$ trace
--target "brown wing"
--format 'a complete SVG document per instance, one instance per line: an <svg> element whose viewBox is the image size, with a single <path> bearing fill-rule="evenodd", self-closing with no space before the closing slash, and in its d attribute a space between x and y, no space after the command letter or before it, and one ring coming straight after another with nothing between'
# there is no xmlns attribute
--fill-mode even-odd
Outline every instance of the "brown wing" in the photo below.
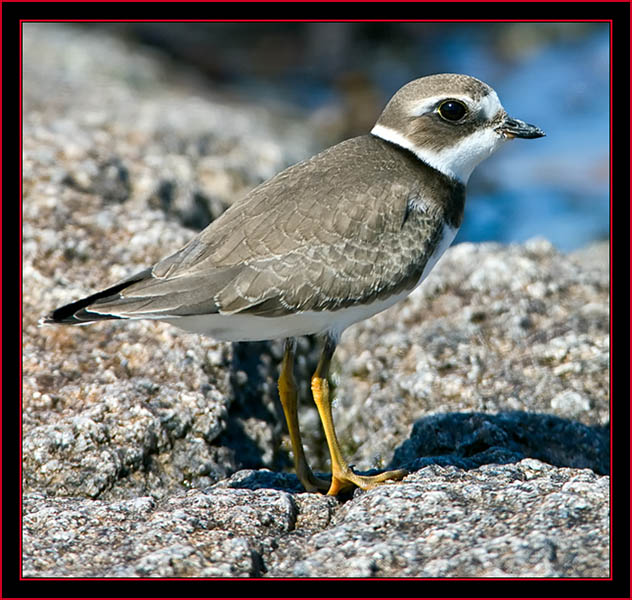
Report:
<svg viewBox="0 0 632 600"><path fill-rule="evenodd" d="M421 182L427 168L405 152L371 136L362 136L339 144L304 162L293 166L258 187L227 211L179 251L156 264L149 275L125 288L117 298L104 298L88 310L128 317L152 316L156 318L197 314L246 312L259 315L274 316L300 310L331 310L388 296L413 287L422 272L425 260L441 233L443 215L441 205L425 201Z"/></svg>

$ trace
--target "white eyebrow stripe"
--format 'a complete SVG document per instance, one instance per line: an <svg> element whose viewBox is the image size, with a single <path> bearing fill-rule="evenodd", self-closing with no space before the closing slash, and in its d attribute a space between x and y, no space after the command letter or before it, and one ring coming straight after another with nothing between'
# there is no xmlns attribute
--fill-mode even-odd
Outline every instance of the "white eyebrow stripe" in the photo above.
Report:
<svg viewBox="0 0 632 600"><path fill-rule="evenodd" d="M490 120L503 108L495 91L491 90L488 94L482 97L479 101L474 103L471 97L456 94L452 95L445 95L429 97L414 105L409 116L417 117L432 112L440 101L448 99L453 99L461 101L475 113L481 113L486 120Z"/></svg>
<svg viewBox="0 0 632 600"><path fill-rule="evenodd" d="M439 102L448 98L463 101L468 107L472 100L470 97L459 95L452 95L448 96L444 95L429 97L414 105L410 113L411 116L419 116L433 111Z"/></svg>

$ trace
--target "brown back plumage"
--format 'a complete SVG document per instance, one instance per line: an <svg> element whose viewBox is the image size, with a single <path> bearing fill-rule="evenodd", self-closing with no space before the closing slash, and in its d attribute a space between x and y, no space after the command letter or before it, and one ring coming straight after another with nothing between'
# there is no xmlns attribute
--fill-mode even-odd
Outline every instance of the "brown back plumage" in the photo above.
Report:
<svg viewBox="0 0 632 600"><path fill-rule="evenodd" d="M101 314L127 318L163 317L217 313L247 313L265 316L276 316L302 310L332 310L383 298L414 287L435 244L440 237L444 218L455 228L460 224L464 203L464 188L419 161L409 152L373 136L367 135L345 141L304 162L292 166L253 190L176 253L159 262L139 280L132 282L112 296L100 297L91 305L82 307L86 319L92 310Z"/></svg>

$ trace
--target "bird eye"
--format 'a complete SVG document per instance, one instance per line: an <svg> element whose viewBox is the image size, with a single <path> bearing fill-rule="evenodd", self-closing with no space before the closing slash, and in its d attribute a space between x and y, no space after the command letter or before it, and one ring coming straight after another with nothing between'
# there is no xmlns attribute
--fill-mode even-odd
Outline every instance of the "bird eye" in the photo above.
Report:
<svg viewBox="0 0 632 600"><path fill-rule="evenodd" d="M437 109L440 116L445 120L452 122L456 122L462 119L467 114L467 108L462 102L451 99L442 102Z"/></svg>

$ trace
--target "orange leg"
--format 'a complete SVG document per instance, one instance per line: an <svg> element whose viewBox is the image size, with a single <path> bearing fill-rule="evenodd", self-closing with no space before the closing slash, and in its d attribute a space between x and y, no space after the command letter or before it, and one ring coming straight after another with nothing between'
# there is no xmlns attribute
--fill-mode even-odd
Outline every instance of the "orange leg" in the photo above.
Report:
<svg viewBox="0 0 632 600"><path fill-rule="evenodd" d="M315 373L312 378L311 383L312 394L319 413L324 430L331 458L332 479L327 495L334 495L354 485L365 490L373 488L389 480L400 480L409 472L403 469L385 472L372 476L363 476L355 474L343 457L334 428L327 376L331 359L335 349L335 343L328 337L325 341L325 346Z"/></svg>
<svg viewBox="0 0 632 600"><path fill-rule="evenodd" d="M290 437L296 473L307 492L325 490L329 487L328 483L314 476L306 460L302 443L297 416L297 390L293 373L295 340L287 340L278 384L279 394L286 420Z"/></svg>

